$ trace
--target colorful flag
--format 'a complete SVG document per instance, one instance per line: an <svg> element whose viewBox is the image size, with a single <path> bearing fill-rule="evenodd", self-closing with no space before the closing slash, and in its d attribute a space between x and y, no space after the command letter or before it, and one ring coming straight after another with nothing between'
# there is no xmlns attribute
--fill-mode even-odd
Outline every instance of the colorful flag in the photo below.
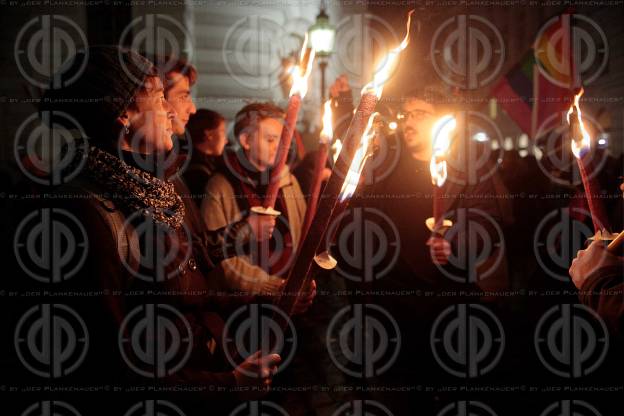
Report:
<svg viewBox="0 0 624 416"><path fill-rule="evenodd" d="M546 123L553 117L557 117L569 108L573 94L572 90L578 82L578 78L575 74L573 58L573 50L570 44L570 14L565 14L551 19L544 25L544 29L538 34L532 49L527 52L516 66L511 69L494 87L491 94L497 100L499 104L524 132L534 139L536 135L546 134L550 129L555 127L557 123Z"/></svg>

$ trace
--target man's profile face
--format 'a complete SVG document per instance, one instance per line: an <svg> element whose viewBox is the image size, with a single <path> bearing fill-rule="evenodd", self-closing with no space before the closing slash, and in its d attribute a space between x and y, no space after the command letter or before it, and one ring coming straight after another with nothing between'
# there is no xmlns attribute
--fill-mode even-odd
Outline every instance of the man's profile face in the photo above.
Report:
<svg viewBox="0 0 624 416"><path fill-rule="evenodd" d="M429 103L415 98L407 101L403 104L401 114L402 112L401 126L403 134L404 143L410 152L414 153L430 153L432 144L431 132L435 121L435 108Z"/></svg>
<svg viewBox="0 0 624 416"><path fill-rule="evenodd" d="M168 151L172 149L173 145L172 136L172 127L173 111L171 106L165 98L163 86L161 80L157 77L151 77L145 83L145 89L135 95L135 107L127 110L128 117L132 132L130 146L134 151L141 153L148 153Z"/></svg>
<svg viewBox="0 0 624 416"><path fill-rule="evenodd" d="M173 132L178 136L184 135L186 124L188 123L190 116L196 112L196 108L191 95L189 78L186 76L178 72L174 72L168 75L168 82L173 84L168 90L166 96L167 100L174 110L176 114L173 120Z"/></svg>
<svg viewBox="0 0 624 416"><path fill-rule="evenodd" d="M274 118L265 118L258 122L256 128L246 133L241 134L241 144L249 161L260 171L263 171L270 167L274 164L277 151L283 126L283 120Z"/></svg>

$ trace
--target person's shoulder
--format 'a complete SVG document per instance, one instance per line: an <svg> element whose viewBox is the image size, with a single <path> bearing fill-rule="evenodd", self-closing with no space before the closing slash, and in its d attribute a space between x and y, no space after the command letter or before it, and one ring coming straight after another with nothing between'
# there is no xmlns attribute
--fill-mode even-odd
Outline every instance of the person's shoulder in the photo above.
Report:
<svg viewBox="0 0 624 416"><path fill-rule="evenodd" d="M208 179L205 186L205 193L211 195L228 193L229 194L234 192L234 185L230 176L225 174L221 172L217 172Z"/></svg>
<svg viewBox="0 0 624 416"><path fill-rule="evenodd" d="M86 179L79 178L64 184L53 190L49 195L51 199L56 202L52 205L59 206L77 207L79 206L85 209L92 208L104 207L111 211L116 210L116 206L112 201L110 195L94 183ZM81 211L77 213L83 213Z"/></svg>

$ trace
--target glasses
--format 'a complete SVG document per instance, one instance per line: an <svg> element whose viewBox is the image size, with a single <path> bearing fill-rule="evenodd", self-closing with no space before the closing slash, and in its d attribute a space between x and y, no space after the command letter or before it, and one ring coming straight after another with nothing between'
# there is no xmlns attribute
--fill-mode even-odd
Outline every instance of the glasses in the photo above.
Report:
<svg viewBox="0 0 624 416"><path fill-rule="evenodd" d="M421 121L433 116L433 113L423 110L414 110L410 111L405 111L401 112L397 115L397 119L400 121L404 121L407 119L412 118L416 121Z"/></svg>

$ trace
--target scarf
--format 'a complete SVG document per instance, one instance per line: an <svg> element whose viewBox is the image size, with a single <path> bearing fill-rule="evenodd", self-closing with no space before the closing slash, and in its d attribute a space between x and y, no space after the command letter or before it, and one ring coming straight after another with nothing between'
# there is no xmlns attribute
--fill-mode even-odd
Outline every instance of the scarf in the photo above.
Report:
<svg viewBox="0 0 624 416"><path fill-rule="evenodd" d="M176 193L173 183L160 179L141 169L131 166L112 154L92 146L89 150L85 167L86 173L90 178L112 195L112 199L130 212L140 212L142 216L149 217L158 224L177 230L183 223L185 213L184 204L180 196ZM85 155L77 154L77 161Z"/></svg>

